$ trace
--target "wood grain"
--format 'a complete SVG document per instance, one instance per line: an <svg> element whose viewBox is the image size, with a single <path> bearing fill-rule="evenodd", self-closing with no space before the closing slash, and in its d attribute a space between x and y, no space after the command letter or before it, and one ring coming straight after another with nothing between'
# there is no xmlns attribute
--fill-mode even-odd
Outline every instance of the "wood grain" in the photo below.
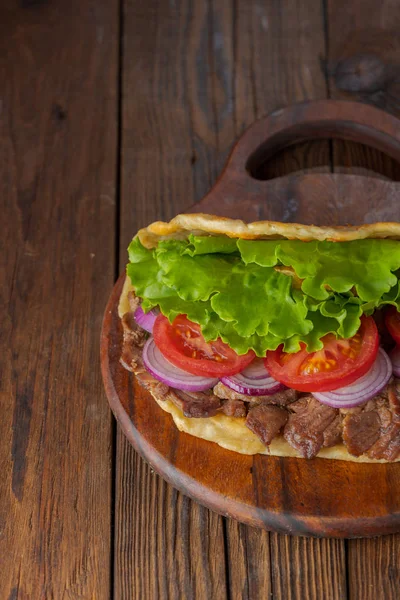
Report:
<svg viewBox="0 0 400 600"><path fill-rule="evenodd" d="M269 540L271 535L263 530L247 526L232 520L226 520L227 558L227 575L229 583L230 598L248 600L269 598L273 596L273 588L271 578L272 565Z"/></svg>
<svg viewBox="0 0 400 600"><path fill-rule="evenodd" d="M115 565L115 578L119 586L114 593L116 598L130 597L151 598L226 598L222 519L196 504L160 479L143 460L138 461L131 447L126 444L122 445L120 438L117 480L121 482L115 514L124 514L124 518L116 521L116 538L118 542L118 552ZM134 501L137 512L125 512L125 507ZM215 559L222 556L222 560Z"/></svg>
<svg viewBox="0 0 400 600"><path fill-rule="evenodd" d="M202 195L215 174L214 156L216 152L214 135L215 125L212 107L212 87L198 86L207 79L212 69L208 22L210 17L207 3L176 2L162 3L151 1L144 4L126 1L124 7L123 90L121 184L121 225L120 266L122 270L126 261L126 247L138 228L159 217L170 218L195 200L194 188ZM196 504L164 483L132 449L119 431L117 447L115 568L114 596L120 599L211 598L227 598L224 550L223 519Z"/></svg>
<svg viewBox="0 0 400 600"><path fill-rule="evenodd" d="M319 540L303 538L293 538L276 534L271 534L271 555L279 557L279 561L273 565L272 574L274 597L284 600L291 600L295 598L323 598L327 600L340 600L346 597L346 576L345 553L343 549L343 542L339 540Z"/></svg>
<svg viewBox="0 0 400 600"><path fill-rule="evenodd" d="M398 598L400 577L399 554L399 534L367 540L353 540L348 542L348 566L349 598L353 600L360 598L367 600L393 600Z"/></svg>
<svg viewBox="0 0 400 600"><path fill-rule="evenodd" d="M339 8L336 2L328 0L327 5L328 65L330 94L334 98L359 99L389 111L400 118L400 90L397 85L400 61L400 6L395 0L385 0L378 4L371 2L362 7L357 3L350 3ZM359 600L357 598L391 600L397 598L400 585L400 561L397 549L400 542L400 534L383 538L368 540L350 540L347 544L348 590L350 599ZM374 150L363 148L352 143L335 141L333 145L333 158L336 171L343 171L343 167L356 167L358 172L370 173L378 170L383 176L399 181L400 165ZM379 82L379 70L371 70L371 62L365 71L360 68L362 58L369 55L376 57L384 75ZM339 78L341 69L350 72L350 77L343 81ZM368 78L372 71L376 76Z"/></svg>
<svg viewBox="0 0 400 600"><path fill-rule="evenodd" d="M98 335L106 298L113 280L114 232L108 227L115 214L116 108L115 84L117 61L116 45L117 3L103 1L73 2L8 3L0 8L0 196L2 221L1 252L1 405L2 433L0 448L0 598L109 598L110 581L111 439L111 419L102 388L98 362Z"/></svg>
<svg viewBox="0 0 400 600"><path fill-rule="evenodd" d="M328 30L327 34L329 51L327 58L327 70L329 77L330 97L338 99L356 99L393 113L396 117L400 115L400 87L396 84L400 77L400 37L399 32L400 10L397 2L390 0L380 4L370 3L367 10L359 10L356 3L347 5L346 10L338 10L334 3L328 1ZM368 175L375 172L382 176L396 181L400 180L400 164L391 160L387 155L346 142L335 141L332 148L335 171Z"/></svg>

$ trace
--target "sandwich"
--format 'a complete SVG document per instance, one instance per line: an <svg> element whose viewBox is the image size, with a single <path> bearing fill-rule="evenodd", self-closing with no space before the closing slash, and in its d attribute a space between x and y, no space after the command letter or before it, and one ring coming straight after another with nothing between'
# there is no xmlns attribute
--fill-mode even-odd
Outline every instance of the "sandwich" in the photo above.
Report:
<svg viewBox="0 0 400 600"><path fill-rule="evenodd" d="M123 330L121 364L133 373L162 409L171 415L177 429L242 454L264 454L311 459L315 457L365 462L394 462L400 460L400 278L400 223L379 223L354 227L321 227L263 221L251 223L202 214L177 215L170 223L156 222L139 231L128 247L129 261L118 308Z"/></svg>

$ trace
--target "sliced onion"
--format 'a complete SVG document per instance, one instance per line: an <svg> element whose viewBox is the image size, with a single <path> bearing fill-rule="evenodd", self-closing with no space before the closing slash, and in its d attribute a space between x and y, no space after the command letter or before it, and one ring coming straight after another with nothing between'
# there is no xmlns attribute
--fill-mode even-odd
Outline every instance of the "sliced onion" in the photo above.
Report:
<svg viewBox="0 0 400 600"><path fill-rule="evenodd" d="M147 331L151 333L153 329L154 323L157 317L157 313L153 310L151 310L147 313L145 313L140 305L139 305L137 309L134 314L134 318L138 325Z"/></svg>
<svg viewBox="0 0 400 600"><path fill-rule="evenodd" d="M263 359L256 359L240 373L232 376L222 377L221 382L228 387L239 393L251 396L271 395L286 387L271 377L265 367Z"/></svg>
<svg viewBox="0 0 400 600"><path fill-rule="evenodd" d="M146 343L143 349L143 359L144 365L148 372L160 381L171 387L182 390L194 392L206 390L215 386L218 382L218 378L208 378L191 374L171 364L163 355L157 347L153 338L149 338Z"/></svg>
<svg viewBox="0 0 400 600"><path fill-rule="evenodd" d="M396 346L390 353L389 355L392 365L393 370L393 374L397 377L400 377L400 347Z"/></svg>
<svg viewBox="0 0 400 600"><path fill-rule="evenodd" d="M389 357L383 349L379 348L377 358L368 373L361 377L352 384L329 392L313 392L313 396L322 403L335 408L351 408L357 406L366 402L370 399L379 394L388 382L392 374L392 365Z"/></svg>

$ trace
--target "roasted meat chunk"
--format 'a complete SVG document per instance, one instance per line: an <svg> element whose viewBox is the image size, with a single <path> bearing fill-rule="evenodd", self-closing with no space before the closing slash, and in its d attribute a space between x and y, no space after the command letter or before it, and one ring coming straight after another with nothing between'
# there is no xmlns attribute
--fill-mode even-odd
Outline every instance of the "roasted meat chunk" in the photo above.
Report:
<svg viewBox="0 0 400 600"><path fill-rule="evenodd" d="M271 443L272 439L278 434L287 421L288 417L288 413L286 409L278 406L262 404L251 409L247 415L246 426L267 446Z"/></svg>
<svg viewBox="0 0 400 600"><path fill-rule="evenodd" d="M338 414L338 410L322 404L311 395L308 395L289 405L289 417L284 430L284 436L288 443L300 453L304 458L311 458L315 456L324 445L324 433L332 424L335 420Z"/></svg>

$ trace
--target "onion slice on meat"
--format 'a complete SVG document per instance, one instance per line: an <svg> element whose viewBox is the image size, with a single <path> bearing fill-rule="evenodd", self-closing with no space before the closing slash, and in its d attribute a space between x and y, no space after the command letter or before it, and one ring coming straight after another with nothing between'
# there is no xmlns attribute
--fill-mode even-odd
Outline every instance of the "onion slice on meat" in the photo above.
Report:
<svg viewBox="0 0 400 600"><path fill-rule="evenodd" d="M218 382L218 378L210 378L193 375L171 364L163 355L157 347L152 336L146 343L143 349L143 362L146 370L158 380L166 384L171 387L181 390L195 392L207 390L215 386Z"/></svg>
<svg viewBox="0 0 400 600"><path fill-rule="evenodd" d="M393 373L396 377L400 377L400 347L396 346L389 354L390 359L392 364L393 372Z"/></svg>
<svg viewBox="0 0 400 600"><path fill-rule="evenodd" d="M251 396L271 395L280 390L285 389L285 386L271 377L264 365L263 359L256 359L248 366L242 372L232 376L222 377L221 382L228 387L239 393Z"/></svg>
<svg viewBox="0 0 400 600"><path fill-rule="evenodd" d="M377 357L372 367L365 375L361 377L352 384L329 392L313 392L313 396L322 403L335 408L351 408L357 406L366 402L370 399L379 394L388 382L392 374L392 365L389 357L383 349L379 348Z"/></svg>
<svg viewBox="0 0 400 600"><path fill-rule="evenodd" d="M151 310L147 313L145 313L140 305L139 305L134 314L134 318L137 324L144 329L150 333L152 333L153 329L154 323L157 317L157 313L153 310Z"/></svg>

